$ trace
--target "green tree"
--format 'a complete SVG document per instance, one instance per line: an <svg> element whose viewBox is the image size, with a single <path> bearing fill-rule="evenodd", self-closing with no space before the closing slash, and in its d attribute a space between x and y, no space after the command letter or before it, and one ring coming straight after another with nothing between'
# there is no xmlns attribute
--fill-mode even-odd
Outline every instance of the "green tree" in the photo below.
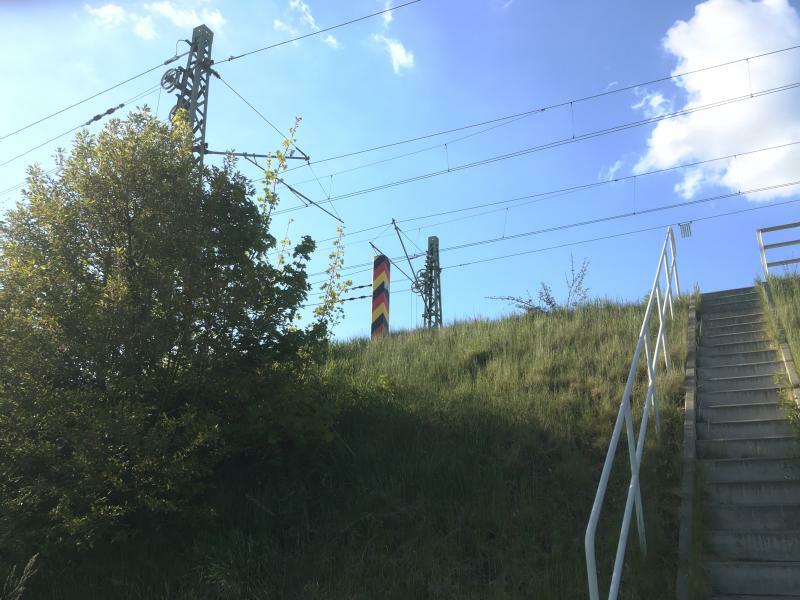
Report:
<svg viewBox="0 0 800 600"><path fill-rule="evenodd" d="M279 265L266 256L277 244L270 232L270 212L278 199L268 186L285 162L266 173L267 192L259 199L232 159L201 172L193 158L191 129L180 116L173 124L162 123L145 109L122 120L113 120L96 136L80 132L70 153L58 155L58 173L51 178L31 167L24 199L0 225L0 519L3 537L38 544L63 541L86 543L111 535L124 535L157 516L187 507L220 461L274 452L278 446L328 436L330 418L313 398L308 365L324 342L327 322L322 317L304 329L296 326L296 315L308 291L306 265L315 243L305 236Z"/></svg>

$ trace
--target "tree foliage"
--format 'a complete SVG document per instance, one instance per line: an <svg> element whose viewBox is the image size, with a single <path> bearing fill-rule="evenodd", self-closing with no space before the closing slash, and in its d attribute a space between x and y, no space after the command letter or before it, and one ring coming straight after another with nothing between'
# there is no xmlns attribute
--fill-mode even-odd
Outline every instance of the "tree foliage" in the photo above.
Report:
<svg viewBox="0 0 800 600"><path fill-rule="evenodd" d="M246 455L264 456L280 445L328 436L330 418L314 400L308 365L325 341L326 314L304 329L296 326L296 316L308 289L306 266L315 243L306 236L276 265L266 255L278 245L270 230L270 213L278 198L268 186L284 162L267 172L267 191L260 199L232 161L201 171L192 157L192 132L183 118L164 125L145 109L122 120L113 120L96 136L80 132L70 153L58 155L58 173L51 177L31 167L24 198L0 226L0 517L3 533L16 540L93 542L97 537L126 534L159 514L175 512L188 505L220 462Z"/></svg>

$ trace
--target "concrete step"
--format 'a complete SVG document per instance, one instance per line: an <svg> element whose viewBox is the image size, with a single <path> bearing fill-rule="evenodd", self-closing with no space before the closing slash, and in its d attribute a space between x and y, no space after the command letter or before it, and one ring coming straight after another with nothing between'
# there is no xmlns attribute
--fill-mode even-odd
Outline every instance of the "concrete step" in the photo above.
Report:
<svg viewBox="0 0 800 600"><path fill-rule="evenodd" d="M738 323L726 324L717 324L713 321L703 324L701 331L702 335L708 334L713 335L730 332L765 331L765 321L762 319L755 319Z"/></svg>
<svg viewBox="0 0 800 600"><path fill-rule="evenodd" d="M800 562L766 562L744 561L708 561L706 570L714 594L765 595L791 596L797 594L800 589Z"/></svg>
<svg viewBox="0 0 800 600"><path fill-rule="evenodd" d="M749 322L756 320L764 320L763 312L760 310L749 314L735 315L723 315L719 316L705 315L700 316L701 331L707 327L716 327L726 325L739 324Z"/></svg>
<svg viewBox="0 0 800 600"><path fill-rule="evenodd" d="M704 482L715 483L725 483L779 481L800 481L800 458L773 459L769 458L740 458L738 459L707 459L698 461Z"/></svg>
<svg viewBox="0 0 800 600"><path fill-rule="evenodd" d="M713 529L769 531L794 530L800 530L800 503L785 505L740 506L728 504L721 504L706 503L702 504L703 518L706 527Z"/></svg>
<svg viewBox="0 0 800 600"><path fill-rule="evenodd" d="M713 297L704 297L700 306L702 311L705 312L717 306L735 302L748 302L760 300L760 294L755 290L736 294L724 295Z"/></svg>
<svg viewBox="0 0 800 600"><path fill-rule="evenodd" d="M710 423L737 421L746 421L760 419L778 419L787 417L785 411L781 402L766 402L762 403L756 403L736 404L700 407L698 410L699 421Z"/></svg>
<svg viewBox="0 0 800 600"><path fill-rule="evenodd" d="M758 375L772 375L776 373L784 374L784 367L782 363L777 361L763 361L761 362L744 363L729 365L724 365L713 367L698 367L697 375L700 380L716 379L730 377Z"/></svg>
<svg viewBox="0 0 800 600"><path fill-rule="evenodd" d="M800 445L796 435L787 436L763 437L752 439L738 439L734 440L716 439L698 439L696 445L698 458L704 459L727 458L772 458L779 459L800 457ZM796 500L800 504L800 496Z"/></svg>
<svg viewBox="0 0 800 600"><path fill-rule="evenodd" d="M752 506L782 504L795 504L800 502L800 481L765 481L714 483L704 483L705 496L709 502L720 504L728 504Z"/></svg>
<svg viewBox="0 0 800 600"><path fill-rule="evenodd" d="M772 561L790 561L800 558L800 531L772 531L768 532L756 531L738 531L716 530L709 532L708 539L711 552L718 557L727 560ZM800 588L796 591L800 592Z"/></svg>
<svg viewBox="0 0 800 600"><path fill-rule="evenodd" d="M710 391L698 390L698 403L700 407L722 406L726 406L751 403L774 402L782 402L785 393L780 385L771 385L758 388L720 391Z"/></svg>
<svg viewBox="0 0 800 600"><path fill-rule="evenodd" d="M776 419L759 419L743 421L732 421L711 423L707 422L697 422L697 439L722 440L728 440L751 439L765 437L788 436L796 434L796 428L784 418Z"/></svg>
<svg viewBox="0 0 800 600"><path fill-rule="evenodd" d="M768 336L762 331L741 332L735 332L715 334L704 333L701 338L700 345L707 347L723 346L738 343L768 341Z"/></svg>
<svg viewBox="0 0 800 600"><path fill-rule="evenodd" d="M708 345L701 341L697 348L698 355L705 357L709 356L732 355L760 351L765 351L773 349L772 344L766 340L759 340L740 342L716 343L712 345Z"/></svg>
<svg viewBox="0 0 800 600"><path fill-rule="evenodd" d="M736 391L742 389L748 389L768 387L775 385L782 385L783 383L778 375L773 374L755 375L743 375L723 377L702 377L698 379L697 386L697 391Z"/></svg>
<svg viewBox="0 0 800 600"><path fill-rule="evenodd" d="M761 363L768 362L777 362L777 352L774 350L759 350L750 352L736 353L730 355L712 354L703 355L698 353L697 364L699 368L708 368L726 366L733 366L743 364Z"/></svg>
<svg viewBox="0 0 800 600"><path fill-rule="evenodd" d="M741 294L747 294L757 290L756 286L746 286L748 287L737 288L707 292L701 293L701 302L707 300L727 296L733 296Z"/></svg>
<svg viewBox="0 0 800 600"><path fill-rule="evenodd" d="M800 600L800 595L782 595L778 596L772 595L729 595L715 595L711 596L710 600Z"/></svg>
<svg viewBox="0 0 800 600"><path fill-rule="evenodd" d="M800 595L783 595L779 596L771 595L729 595L715 595L711 596L710 600L800 600Z"/></svg>
<svg viewBox="0 0 800 600"><path fill-rule="evenodd" d="M712 306L706 307L701 307L701 314L705 317L717 318L725 316L739 316L749 314L754 314L762 312L762 307L759 299L752 299L738 300L739 299L716 303Z"/></svg>

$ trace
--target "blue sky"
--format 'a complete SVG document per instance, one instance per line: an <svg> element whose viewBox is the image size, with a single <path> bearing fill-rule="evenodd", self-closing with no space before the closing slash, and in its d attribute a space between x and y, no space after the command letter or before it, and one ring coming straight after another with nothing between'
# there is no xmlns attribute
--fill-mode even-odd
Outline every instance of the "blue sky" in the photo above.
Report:
<svg viewBox="0 0 800 600"><path fill-rule="evenodd" d="M407 235L422 248L430 234L440 238L444 321L510 313L511 307L488 296L535 294L541 280L550 284L560 299L570 255L591 260L587 282L592 297L638 299L648 291L664 231L660 229L461 267L456 265L693 219L693 237L677 240L681 283L686 291L696 283L705 291L749 285L760 271L755 228L798 220L798 203L702 220L719 214L800 199L799 185L705 202L695 201L799 180L800 153L795 146L750 154L754 150L800 141L799 89L761 94L800 81L799 49L571 104L520 118L317 165L293 170L285 178L317 201L577 136L576 142L335 201L348 232L381 224L621 177L638 176L567 195L533 198L400 224ZM217 66L222 77L281 129L302 117L297 143L314 161L364 148L501 117L800 44L800 17L787 1L713 0L706 2L534 2L522 0L425 0L394 12L391 19L379 17ZM0 96L0 136L173 56L177 40L190 37L192 27L204 21L215 32L213 56L218 60L385 8L383 0L307 1L21 2L0 3L0 29L6 51L0 69L5 92ZM95 114L147 91L134 105L149 104L164 119L175 98L154 89L166 67L0 142L0 163L89 119ZM280 137L220 82L212 80L207 138L210 148L264 153L278 147ZM317 209L278 214L274 233L297 240L304 233L320 240L332 237L337 222ZM0 168L0 210L11 206L20 191L2 192L22 182L28 162L51 168L54 147L69 145L69 135ZM370 240L392 257L403 253L393 230L380 228L346 238L346 267L371 260ZM391 329L419 326L422 306L398 270L393 270ZM673 204L677 208L448 251L448 247ZM346 302L345 320L335 330L339 338L369 334L369 300ZM687 108L693 113L584 140L585 134ZM737 154L741 156L653 175L647 172ZM323 241L309 271L323 271L329 245ZM354 286L370 283L370 273L351 269ZM740 96L746 99L703 111L694 109ZM240 168L255 179L258 169L244 162ZM284 192L281 209L298 205Z"/></svg>

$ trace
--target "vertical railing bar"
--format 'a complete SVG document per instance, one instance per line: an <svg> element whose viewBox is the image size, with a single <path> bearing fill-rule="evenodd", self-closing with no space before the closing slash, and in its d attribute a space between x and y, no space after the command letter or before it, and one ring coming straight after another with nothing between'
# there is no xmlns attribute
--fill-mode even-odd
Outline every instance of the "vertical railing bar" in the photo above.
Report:
<svg viewBox="0 0 800 600"><path fill-rule="evenodd" d="M757 236L760 252L760 256L761 260L762 268L764 272L765 278L768 278L769 272L765 256L765 251L763 242L762 231L761 229L757 229Z"/></svg>
<svg viewBox="0 0 800 600"><path fill-rule="evenodd" d="M666 300L669 306L670 314L670 318L673 319L674 317L672 299L672 289L671 291L672 282L667 263L667 256L666 251L663 255L663 260L665 273L666 285Z"/></svg>
<svg viewBox="0 0 800 600"><path fill-rule="evenodd" d="M616 600L621 582L621 575L625 552L627 545L627 539L629 534L632 509L631 505L632 499L640 489L639 485L640 481L639 472L640 460L643 454L645 436L648 417L649 407L645 406L642 419L639 438L634 453L636 457L636 463L637 467L631 478L618 544L617 549L609 594L609 600Z"/></svg>
<svg viewBox="0 0 800 600"><path fill-rule="evenodd" d="M637 470L635 453L636 439L634 435L633 422L630 397L629 397L625 407L625 418L631 473ZM636 514L637 518L637 531L641 548L646 554L646 542L642 501L640 492L637 490L635 501Z"/></svg>
<svg viewBox="0 0 800 600"><path fill-rule="evenodd" d="M673 230L669 227L668 232L670 241L670 245L672 253L672 268L674 276L676 292L676 298L681 296L677 267L677 258L675 238Z"/></svg>
<svg viewBox="0 0 800 600"><path fill-rule="evenodd" d="M597 578L596 560L594 543L597 525L606 491L611 470L618 446L625 417L624 409L625 403L629 401L633 386L636 370L643 345L640 340L637 344L629 371L624 393L609 445L609 450L606 456L585 535L585 544L588 580L591 600L599 600L599 592ZM647 320L653 309L650 302L644 316Z"/></svg>

